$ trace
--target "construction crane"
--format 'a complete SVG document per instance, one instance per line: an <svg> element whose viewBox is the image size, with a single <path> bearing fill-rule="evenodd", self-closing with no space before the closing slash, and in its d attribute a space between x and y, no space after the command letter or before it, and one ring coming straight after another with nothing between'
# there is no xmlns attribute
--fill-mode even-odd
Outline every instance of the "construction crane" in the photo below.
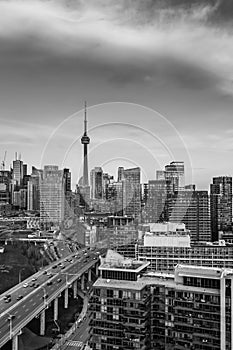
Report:
<svg viewBox="0 0 233 350"><path fill-rule="evenodd" d="M7 151L5 151L4 156L4 158L1 163L1 169L4 170L5 170L5 164Z"/></svg>

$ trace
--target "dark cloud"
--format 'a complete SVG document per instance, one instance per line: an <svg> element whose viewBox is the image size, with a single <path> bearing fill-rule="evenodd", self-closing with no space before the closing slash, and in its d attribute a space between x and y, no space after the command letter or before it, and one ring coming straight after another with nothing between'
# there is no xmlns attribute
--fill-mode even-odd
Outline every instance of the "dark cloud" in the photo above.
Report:
<svg viewBox="0 0 233 350"><path fill-rule="evenodd" d="M213 14L211 19L214 21L214 20L218 20L222 22L224 24L226 24L226 22L231 21L233 20L233 1L231 0L220 0L217 7Z"/></svg>

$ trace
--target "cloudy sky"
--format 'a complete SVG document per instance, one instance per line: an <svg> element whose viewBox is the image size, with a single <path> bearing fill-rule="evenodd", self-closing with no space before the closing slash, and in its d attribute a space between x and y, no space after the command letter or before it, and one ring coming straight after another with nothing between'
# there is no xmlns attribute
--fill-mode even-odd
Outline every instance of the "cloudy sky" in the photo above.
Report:
<svg viewBox="0 0 233 350"><path fill-rule="evenodd" d="M7 168L12 161L16 151L20 153L23 160L30 165L56 164L72 168L74 184L81 174L82 151L80 141L83 125L83 101L88 100L88 126L91 139L89 168L101 165L108 171L114 174L118 165L142 167L143 181L154 178L156 171L172 160L184 160L186 165L187 181L196 183L199 189L208 189L212 176L233 175L232 155L233 151L233 2L228 0L38 0L0 0L0 160L7 149Z"/></svg>

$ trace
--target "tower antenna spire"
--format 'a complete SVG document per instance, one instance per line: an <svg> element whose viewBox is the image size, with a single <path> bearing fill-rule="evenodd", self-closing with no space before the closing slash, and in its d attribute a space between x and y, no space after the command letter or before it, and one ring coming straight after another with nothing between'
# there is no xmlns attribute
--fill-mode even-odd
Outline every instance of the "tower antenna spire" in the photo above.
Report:
<svg viewBox="0 0 233 350"><path fill-rule="evenodd" d="M84 109L84 133L81 139L81 143L83 144L84 157L83 176L83 186L89 186L88 173L88 144L90 143L90 139L87 134L87 104L85 100Z"/></svg>
<svg viewBox="0 0 233 350"><path fill-rule="evenodd" d="M87 132L87 103L85 100L84 109L84 133L86 136Z"/></svg>

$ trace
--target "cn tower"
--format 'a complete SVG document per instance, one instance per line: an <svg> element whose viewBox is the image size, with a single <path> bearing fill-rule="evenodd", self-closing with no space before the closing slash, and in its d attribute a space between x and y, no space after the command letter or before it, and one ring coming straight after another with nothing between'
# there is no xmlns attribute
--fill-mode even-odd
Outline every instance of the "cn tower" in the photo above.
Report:
<svg viewBox="0 0 233 350"><path fill-rule="evenodd" d="M88 144L90 143L90 139L87 134L87 105L85 100L84 115L84 133L81 139L81 142L84 146L84 156L83 175L83 181L82 183L83 187L87 187L89 186L88 171Z"/></svg>

